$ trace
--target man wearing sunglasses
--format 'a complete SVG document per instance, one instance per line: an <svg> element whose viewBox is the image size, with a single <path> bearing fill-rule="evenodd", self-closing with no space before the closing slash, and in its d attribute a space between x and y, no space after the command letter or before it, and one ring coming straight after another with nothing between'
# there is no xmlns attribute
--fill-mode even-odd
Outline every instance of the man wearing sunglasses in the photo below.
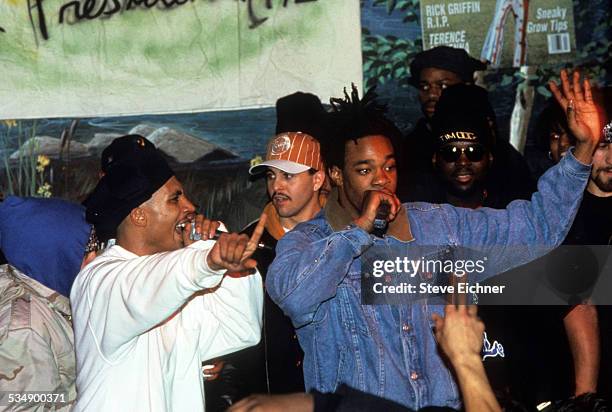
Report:
<svg viewBox="0 0 612 412"><path fill-rule="evenodd" d="M448 203L456 206L474 208L485 205L491 207L496 207L499 200L489 198L486 181L488 174L494 159L491 150L493 143L493 134L485 116L480 113L467 113L455 104L465 98L470 100L486 98L484 90L476 86L464 85L457 85L451 87L444 92L439 105L439 109L432 119L433 127L437 136L436 142L437 148L434 153L432 160L434 169L441 184L440 198L434 200L438 203Z"/></svg>
<svg viewBox="0 0 612 412"><path fill-rule="evenodd" d="M434 162L436 170L444 185L445 191L444 203L449 203L456 206L473 208L484 204L488 197L488 193L485 187L485 183L488 171L493 160L493 156L488 148L479 141L483 140L474 133L467 136L460 133L450 132L445 134L448 138L440 143L440 147L434 154ZM473 135L473 140L468 139Z"/></svg>
<svg viewBox="0 0 612 412"><path fill-rule="evenodd" d="M398 183L398 196L401 200L422 201L433 203L448 203L456 206L473 208L484 206L502 210L514 199L529 199L532 191L532 182L507 164L507 159L500 161L499 141L496 137L495 123L491 121L493 110L489 102L486 90L475 85L459 84L447 87L441 95L436 107L436 111L430 120L433 146L429 158L431 173L414 173L408 185L401 187L401 179ZM512 175L514 190L507 190L499 173L494 172L496 168L504 175ZM465 131L473 134L452 134L458 131ZM442 141L439 135L446 135L446 140Z"/></svg>

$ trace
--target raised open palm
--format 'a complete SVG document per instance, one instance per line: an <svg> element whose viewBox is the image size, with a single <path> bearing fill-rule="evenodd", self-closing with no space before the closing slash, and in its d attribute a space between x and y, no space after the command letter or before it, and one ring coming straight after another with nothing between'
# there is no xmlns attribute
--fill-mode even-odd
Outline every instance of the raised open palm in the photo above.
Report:
<svg viewBox="0 0 612 412"><path fill-rule="evenodd" d="M568 124L571 131L579 142L589 144L594 146L598 143L601 136L601 126L599 113L593 99L589 80L586 77L581 84L580 79L580 73L577 71L573 71L571 83L565 68L561 72L561 88L553 81L549 81L549 86L558 103L562 106L567 115Z"/></svg>

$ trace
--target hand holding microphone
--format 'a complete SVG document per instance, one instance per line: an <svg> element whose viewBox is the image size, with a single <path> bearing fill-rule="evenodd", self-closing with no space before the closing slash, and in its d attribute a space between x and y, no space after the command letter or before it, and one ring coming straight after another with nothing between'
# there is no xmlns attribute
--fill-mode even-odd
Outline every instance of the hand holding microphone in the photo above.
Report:
<svg viewBox="0 0 612 412"><path fill-rule="evenodd" d="M188 245L196 241L203 240L218 240L223 233L228 233L218 229L221 223L220 221L215 221L206 219L201 215L195 215L189 219L178 224L177 223L176 229L181 231L186 245ZM259 242L257 246L258 249L264 249L274 251L274 248L261 242Z"/></svg>
<svg viewBox="0 0 612 412"><path fill-rule="evenodd" d="M389 219L389 215L391 210L390 204L384 199L378 206L376 216L373 223L373 228L374 232L378 232L381 234L385 232L387 228Z"/></svg>
<svg viewBox="0 0 612 412"><path fill-rule="evenodd" d="M386 229L388 222L393 221L401 206L399 199L391 192L384 190L371 190L365 192L362 207L361 214L358 218L354 220L354 223L369 233L373 233L378 236L382 235Z"/></svg>

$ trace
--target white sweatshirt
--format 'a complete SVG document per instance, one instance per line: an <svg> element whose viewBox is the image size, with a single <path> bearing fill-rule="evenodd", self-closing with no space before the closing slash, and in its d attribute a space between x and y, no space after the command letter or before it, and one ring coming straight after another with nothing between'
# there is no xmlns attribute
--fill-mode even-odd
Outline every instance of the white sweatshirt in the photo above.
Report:
<svg viewBox="0 0 612 412"><path fill-rule="evenodd" d="M196 242L190 246L176 251L140 257L116 245L95 259L80 272L72 286L71 295L77 364L77 402L74 411L130 411L204 411L203 377L201 367L201 362L257 344L260 338L263 290L260 273L240 278L223 277L224 271L212 271L205 262L214 240Z"/></svg>

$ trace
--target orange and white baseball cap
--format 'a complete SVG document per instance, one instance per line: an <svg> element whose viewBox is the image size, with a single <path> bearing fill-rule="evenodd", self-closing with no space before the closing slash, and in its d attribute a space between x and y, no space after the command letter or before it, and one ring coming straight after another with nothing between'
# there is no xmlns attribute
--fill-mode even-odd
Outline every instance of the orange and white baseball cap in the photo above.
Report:
<svg viewBox="0 0 612 412"><path fill-rule="evenodd" d="M296 174L301 173L310 169L322 170L322 161L320 151L320 144L316 139L306 133L298 132L287 132L276 135L268 144L266 156L263 162L253 166L249 169L249 173L253 175L261 172L265 170L266 166L275 167L287 173Z"/></svg>

